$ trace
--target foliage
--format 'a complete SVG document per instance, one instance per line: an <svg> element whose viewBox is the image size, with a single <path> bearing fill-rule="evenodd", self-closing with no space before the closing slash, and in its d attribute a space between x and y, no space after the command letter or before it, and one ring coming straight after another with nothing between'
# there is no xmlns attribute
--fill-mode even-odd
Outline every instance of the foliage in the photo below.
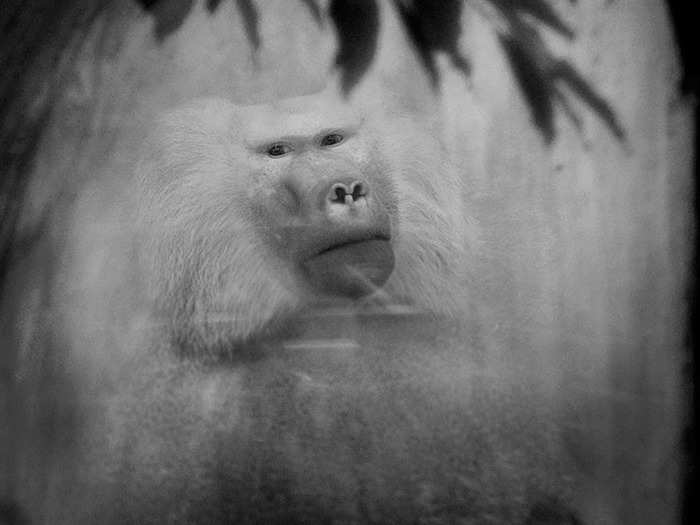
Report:
<svg viewBox="0 0 700 525"><path fill-rule="evenodd" d="M435 60L436 52L443 52L449 57L453 65L467 77L470 72L469 59L462 54L459 46L461 13L465 3L484 4L489 7L498 30L500 42L531 110L534 123L548 143L554 138L555 107L557 103L578 123L578 118L572 110L565 87L580 98L600 117L618 139L624 139L624 132L611 107L570 63L553 55L541 37L540 26L545 26L571 40L575 33L550 4L549 0L392 0L432 82L437 86L439 75ZM343 86L346 92L350 91L367 70L375 55L380 25L380 12L377 0L331 0L326 15L318 0L298 0L320 25L326 16L332 21L337 32L339 43L335 62L341 73ZM143 7L151 12L155 18L155 30L158 38L163 39L177 29L192 8L193 0L139 0ZM258 28L259 17L257 3L252 0L235 0L235 4L241 15L247 37L253 49L257 50L261 44ZM220 7L222 0L207 0L207 9L213 13Z"/></svg>

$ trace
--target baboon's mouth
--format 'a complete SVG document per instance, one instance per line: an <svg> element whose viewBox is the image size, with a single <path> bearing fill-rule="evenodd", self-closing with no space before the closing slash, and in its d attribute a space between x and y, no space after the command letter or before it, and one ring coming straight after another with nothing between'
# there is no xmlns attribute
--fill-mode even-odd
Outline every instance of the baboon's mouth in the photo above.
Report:
<svg viewBox="0 0 700 525"><path fill-rule="evenodd" d="M389 235L373 233L359 236L349 236L324 248L302 265L309 282L324 295L339 296L354 298L365 296L378 290L388 279L394 268L394 255Z"/></svg>
<svg viewBox="0 0 700 525"><path fill-rule="evenodd" d="M349 238L340 242L337 242L319 251L317 256L320 256L331 251L350 247L354 245L359 245L373 241L388 242L391 240L390 235L373 233L368 235L352 237Z"/></svg>

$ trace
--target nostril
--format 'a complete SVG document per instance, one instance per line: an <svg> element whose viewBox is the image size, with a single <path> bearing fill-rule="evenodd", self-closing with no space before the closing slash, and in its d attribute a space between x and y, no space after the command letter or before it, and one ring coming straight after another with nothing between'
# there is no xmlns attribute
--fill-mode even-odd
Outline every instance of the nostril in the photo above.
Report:
<svg viewBox="0 0 700 525"><path fill-rule="evenodd" d="M351 189L352 197L353 201L356 201L367 194L362 183L360 182L355 182L351 185L352 191Z"/></svg>
<svg viewBox="0 0 700 525"><path fill-rule="evenodd" d="M366 183L359 181L353 181L352 183L348 184L341 182L336 182L331 186L330 191L327 195L328 200L333 203L344 204L352 204L366 197L368 193L368 187Z"/></svg>
<svg viewBox="0 0 700 525"><path fill-rule="evenodd" d="M348 193L346 186L342 184L334 184L333 190L335 197L334 202L345 202L345 198Z"/></svg>

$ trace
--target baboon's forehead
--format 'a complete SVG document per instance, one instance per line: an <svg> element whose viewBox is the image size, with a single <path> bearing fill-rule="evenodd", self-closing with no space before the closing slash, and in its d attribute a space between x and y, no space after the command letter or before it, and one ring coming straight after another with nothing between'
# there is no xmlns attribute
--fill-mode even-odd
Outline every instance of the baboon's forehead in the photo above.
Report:
<svg viewBox="0 0 700 525"><path fill-rule="evenodd" d="M357 130L362 122L360 114L348 104L335 100L331 101L323 97L310 97L276 101L272 103L242 108L241 115L245 130L246 139L255 142L278 136L315 136L321 131L330 129L345 130Z"/></svg>

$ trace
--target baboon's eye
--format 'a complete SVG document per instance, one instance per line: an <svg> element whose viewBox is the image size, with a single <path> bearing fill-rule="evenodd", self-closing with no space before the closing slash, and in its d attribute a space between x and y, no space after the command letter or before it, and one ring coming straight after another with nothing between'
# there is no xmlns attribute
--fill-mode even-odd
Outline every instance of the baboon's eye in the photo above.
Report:
<svg viewBox="0 0 700 525"><path fill-rule="evenodd" d="M321 141L321 146L331 146L339 143L343 141L343 136L334 132L333 134L329 134L323 137Z"/></svg>
<svg viewBox="0 0 700 525"><path fill-rule="evenodd" d="M273 143L267 150L267 154L272 157L277 157L282 156L292 151L292 147L290 145L283 143Z"/></svg>

